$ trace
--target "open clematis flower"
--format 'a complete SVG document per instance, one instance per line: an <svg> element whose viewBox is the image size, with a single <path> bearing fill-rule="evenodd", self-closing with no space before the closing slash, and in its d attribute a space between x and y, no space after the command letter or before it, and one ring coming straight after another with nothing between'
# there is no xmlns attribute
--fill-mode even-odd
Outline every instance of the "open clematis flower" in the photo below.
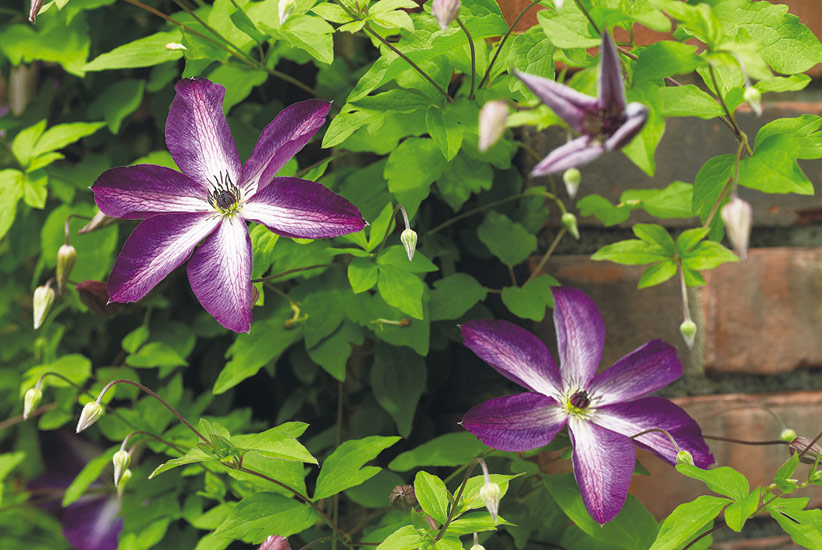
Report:
<svg viewBox="0 0 822 550"><path fill-rule="evenodd" d="M600 50L601 59L598 77L598 97L594 98L555 81L518 71L514 72L539 98L572 128L583 135L554 150L533 168L531 176L540 176L555 173L590 162L604 153L627 145L641 130L647 119L647 107L639 103L626 104L625 91L617 50L609 34L604 31Z"/></svg>
<svg viewBox="0 0 822 550"><path fill-rule="evenodd" d="M502 375L526 388L529 392L492 399L471 409L462 420L462 425L488 446L505 451L526 451L546 445L567 425L573 446L573 469L586 509L601 525L614 518L624 505L635 466L634 442L672 464L676 464L677 449L666 434L651 429L667 430L681 449L691 453L696 465L703 468L714 462L696 422L678 406L661 397L642 397L681 377L682 368L674 347L660 340L650 341L615 363L611 368L597 374L604 343L605 330L601 314L591 299L576 288L554 288L554 318L557 334L560 363L559 368L544 344L533 334L507 321L474 320L461 326L462 335L467 346Z"/></svg>
<svg viewBox="0 0 822 550"><path fill-rule="evenodd" d="M366 225L358 209L345 199L317 183L292 177L274 177L277 172L298 152L323 125L331 104L313 99L286 107L262 132L249 160L242 165L222 108L226 88L204 79L178 81L166 125L166 146L182 172L155 165L141 165L113 168L103 173L92 186L98 208L109 217L143 220L126 241L109 277L108 288L111 302L136 302L191 256L187 269L191 287L201 304L222 326L237 332L250 331L252 299L251 284L252 248L245 220L261 223L274 232L285 237L318 238L332 237L359 231Z"/></svg>

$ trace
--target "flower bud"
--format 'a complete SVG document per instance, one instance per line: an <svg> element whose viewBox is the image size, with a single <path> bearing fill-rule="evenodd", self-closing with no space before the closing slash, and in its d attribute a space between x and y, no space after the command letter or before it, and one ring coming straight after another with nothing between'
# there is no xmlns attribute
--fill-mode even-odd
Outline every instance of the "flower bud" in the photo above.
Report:
<svg viewBox="0 0 822 550"><path fill-rule="evenodd" d="M407 254L409 261L412 261L414 256L417 242L417 236L416 232L410 229L405 229L401 234L400 238L403 245Z"/></svg>
<svg viewBox="0 0 822 550"><path fill-rule="evenodd" d="M39 329L42 325L55 299L55 291L48 285L36 287L33 296L33 324L34 330Z"/></svg>
<svg viewBox="0 0 822 550"><path fill-rule="evenodd" d="M509 113L508 105L504 101L498 100L493 100L484 104L480 112L479 119L479 151L485 152L498 141L505 131L507 118Z"/></svg>
<svg viewBox="0 0 822 550"><path fill-rule="evenodd" d="M749 203L735 196L721 209L721 216L725 224L728 238L733 247L742 260L745 260L752 226L752 209Z"/></svg>
<svg viewBox="0 0 822 550"><path fill-rule="evenodd" d="M445 29L455 20L458 15L460 7L460 0L433 0L432 11L442 29Z"/></svg>
<svg viewBox="0 0 822 550"><path fill-rule="evenodd" d="M271 535L259 546L258 550L291 550L291 547L285 537L275 535Z"/></svg>
<svg viewBox="0 0 822 550"><path fill-rule="evenodd" d="M117 487L117 496L121 498L127 485L130 481L133 475L131 469L126 469L122 474Z"/></svg>
<svg viewBox="0 0 822 550"><path fill-rule="evenodd" d="M415 492L413 486L409 485L398 485L390 492L389 500L392 506L397 509L403 511L411 510L417 503Z"/></svg>
<svg viewBox="0 0 822 550"><path fill-rule="evenodd" d="M43 395L41 390L37 388L31 388L24 394L24 402L23 419L27 420L33 411L37 406L41 400Z"/></svg>
<svg viewBox="0 0 822 550"><path fill-rule="evenodd" d="M680 332L688 347L691 351L693 348L697 331L697 326L692 320L688 319L681 323L680 328Z"/></svg>
<svg viewBox="0 0 822 550"><path fill-rule="evenodd" d="M822 453L822 449L817 444L813 444L808 451L801 457L800 461L804 463L813 464ZM810 445L811 440L805 437L799 436L792 441L790 445L790 453L792 454L796 452L801 453Z"/></svg>
<svg viewBox="0 0 822 550"><path fill-rule="evenodd" d="M809 480L812 484L822 484L822 470L816 470L810 475Z"/></svg>
<svg viewBox="0 0 822 550"><path fill-rule="evenodd" d="M761 92L757 89L751 86L747 86L744 92L743 98L748 104L756 114L757 116L761 116L763 112L761 104Z"/></svg>
<svg viewBox="0 0 822 550"><path fill-rule="evenodd" d="M576 240L580 239L576 216L572 213L566 212L562 214L561 219L562 223L568 231Z"/></svg>
<svg viewBox="0 0 822 550"><path fill-rule="evenodd" d="M475 544L470 547L470 550L486 550L485 547L479 544Z"/></svg>
<svg viewBox="0 0 822 550"><path fill-rule="evenodd" d="M279 22L280 25L283 25L290 16L294 13L296 6L295 0L279 0L278 8Z"/></svg>
<svg viewBox="0 0 822 550"><path fill-rule="evenodd" d="M43 4L43 0L32 0L30 7L30 11L28 19L30 23L34 23L37 16L41 9Z"/></svg>
<svg viewBox="0 0 822 550"><path fill-rule="evenodd" d="M563 180L569 197L573 199L576 195L581 182L581 172L576 168L572 167L564 171L563 176Z"/></svg>
<svg viewBox="0 0 822 550"><path fill-rule="evenodd" d="M181 43L177 42L170 42L165 45L166 50L177 51L183 51L187 50L187 47Z"/></svg>
<svg viewBox="0 0 822 550"><path fill-rule="evenodd" d="M76 261L77 255L76 249L72 246L68 244L63 244L58 250L56 268L56 280L58 288L58 292L62 295L63 287L69 278Z"/></svg>
<svg viewBox="0 0 822 550"><path fill-rule="evenodd" d="M91 401L85 405L81 413L80 419L76 428L76 433L79 433L86 429L96 422L103 415L103 409L101 405L95 401Z"/></svg>
<svg viewBox="0 0 822 550"><path fill-rule="evenodd" d="M115 487L118 487L121 479L125 471L129 468L131 459L130 455L126 450L121 449L114 454L112 460L114 468L114 483Z"/></svg>
<svg viewBox="0 0 822 550"><path fill-rule="evenodd" d="M501 492L499 487L496 483L490 482L486 482L480 490L480 498L488 510L495 523L498 517L498 510Z"/></svg>
<svg viewBox="0 0 822 550"><path fill-rule="evenodd" d="M694 461L693 457L691 453L685 450L680 450L676 456L676 460L677 464L694 465Z"/></svg>
<svg viewBox="0 0 822 550"><path fill-rule="evenodd" d="M75 287L82 303L88 307L90 311L99 317L106 319L112 318L120 312L122 305L114 302L109 303L109 296L105 282L93 280L79 282Z"/></svg>
<svg viewBox="0 0 822 550"><path fill-rule="evenodd" d="M789 428L784 428L780 434L780 439L784 441L791 442L798 437L794 430Z"/></svg>

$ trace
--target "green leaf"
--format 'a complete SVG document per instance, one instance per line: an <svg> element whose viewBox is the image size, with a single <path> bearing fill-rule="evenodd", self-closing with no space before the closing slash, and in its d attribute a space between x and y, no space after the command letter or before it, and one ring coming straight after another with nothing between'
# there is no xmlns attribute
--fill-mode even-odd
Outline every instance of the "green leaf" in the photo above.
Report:
<svg viewBox="0 0 822 550"><path fill-rule="evenodd" d="M793 138L799 147L793 151L797 159L813 159L822 158L822 132L818 131L822 122L822 117L814 115L802 115L794 118L783 118L772 121L758 130L756 137L755 149L759 147L767 138L777 135L785 135Z"/></svg>
<svg viewBox="0 0 822 550"><path fill-rule="evenodd" d="M151 479L160 474L180 466L197 463L206 462L217 461L218 457L207 453L198 446L190 448L182 457L169 460L155 468L147 479Z"/></svg>
<svg viewBox="0 0 822 550"><path fill-rule="evenodd" d="M323 499L360 484L371 478L379 472L380 468L373 466L365 466L366 463L375 458L382 451L399 441L399 437L370 436L357 440L352 440L344 442L325 460L318 476L313 500Z"/></svg>
<svg viewBox="0 0 822 550"><path fill-rule="evenodd" d="M442 175L436 182L437 187L444 201L456 212L461 209L465 202L469 199L471 195L490 190L493 183L493 170L489 162L478 162L464 154L460 154L449 164Z"/></svg>
<svg viewBox="0 0 822 550"><path fill-rule="evenodd" d="M619 224L624 222L630 217L631 208L623 204L615 206L606 198L597 194L590 194L576 202L581 216L585 217L593 215L607 227Z"/></svg>
<svg viewBox="0 0 822 550"><path fill-rule="evenodd" d="M776 482L784 482L793 476L799 463L799 458L798 453L793 453L791 457L784 463L780 467L777 471L774 478Z"/></svg>
<svg viewBox="0 0 822 550"><path fill-rule="evenodd" d="M698 535L702 529L711 524L720 512L733 501L728 499L709 495L703 495L692 501L679 506L665 519L660 527L657 537L649 550L678 550Z"/></svg>
<svg viewBox="0 0 822 550"><path fill-rule="evenodd" d="M807 498L779 498L771 500L767 507L769 514L777 521L784 531L790 535L793 541L804 548L815 549L822 548L822 510L817 509L809 510L802 509L809 503Z"/></svg>
<svg viewBox="0 0 822 550"><path fill-rule="evenodd" d="M537 17L539 24L551 43L558 48L586 48L599 46L601 42L601 37L597 36L586 17L574 2L563 3L561 10L542 10L538 12Z"/></svg>
<svg viewBox="0 0 822 550"><path fill-rule="evenodd" d="M4 170L0 170L0 240L4 237L12 225L16 215L17 203L22 196L23 192L23 173L17 170L9 169Z"/></svg>
<svg viewBox="0 0 822 550"><path fill-rule="evenodd" d="M134 353L145 343L149 336L149 331L147 325L141 325L130 332L123 338L121 343L123 350L130 354Z"/></svg>
<svg viewBox="0 0 822 550"><path fill-rule="evenodd" d="M711 96L694 85L688 85L665 87L659 89L661 108L660 114L665 117L686 117L691 116L706 119L716 118L724 114L721 105Z"/></svg>
<svg viewBox="0 0 822 550"><path fill-rule="evenodd" d="M69 486L65 491L61 504L64 508L77 501L91 484L99 478L103 471L110 463L115 452L119 449L118 445L110 448L102 454L88 461Z"/></svg>
<svg viewBox="0 0 822 550"><path fill-rule="evenodd" d="M480 493L482 488L486 482L484 475L479 475L471 478L466 482L465 489L461 498L457 505L457 510L461 513L467 510L485 508L485 504ZM500 489L500 500L504 497L509 487L509 481L523 474L510 475L494 474L489 474L489 481L498 485Z"/></svg>
<svg viewBox="0 0 822 550"><path fill-rule="evenodd" d="M680 22L680 29L691 35L696 37L706 44L712 49L716 46L722 35L722 24L707 3L692 5L676 0L651 0L650 5L662 9L669 15Z"/></svg>
<svg viewBox="0 0 822 550"><path fill-rule="evenodd" d="M45 205L47 197L47 188L48 176L42 171L26 173L23 179L23 198L25 203L32 208L42 209Z"/></svg>
<svg viewBox="0 0 822 550"><path fill-rule="evenodd" d="M239 8L231 14L230 18L234 25L253 40L259 44L263 43L268 39L268 35L261 33L243 10L242 8Z"/></svg>
<svg viewBox="0 0 822 550"><path fill-rule="evenodd" d="M444 117L442 108L433 104L427 109L425 117L426 125L429 134L447 161L454 158L459 151L462 144L463 136L463 128L453 117Z"/></svg>
<svg viewBox="0 0 822 550"><path fill-rule="evenodd" d="M24 129L19 132L12 141L11 150L21 167L27 168L31 160L35 155L35 144L45 129L46 125L46 120L44 119L35 124Z"/></svg>
<svg viewBox="0 0 822 550"><path fill-rule="evenodd" d="M89 104L88 117L103 118L112 134L117 134L124 119L135 111L141 104L145 87L145 80L129 79L120 79L110 85Z"/></svg>
<svg viewBox="0 0 822 550"><path fill-rule="evenodd" d="M637 286L638 289L646 288L660 284L672 278L677 272L677 265L673 260L667 259L665 261L650 266L643 271Z"/></svg>
<svg viewBox="0 0 822 550"><path fill-rule="evenodd" d="M422 295L426 287L417 275L389 265L379 266L378 289L381 297L390 305L395 307L404 313L416 319L423 319Z"/></svg>
<svg viewBox="0 0 822 550"><path fill-rule="evenodd" d="M735 254L717 242L709 241L703 241L698 244L685 255L683 254L682 265L687 268L699 271L713 269L726 262L738 262L739 260Z"/></svg>
<svg viewBox="0 0 822 550"><path fill-rule="evenodd" d="M255 87L267 81L268 75L265 71L259 70L251 70L246 67L239 67L228 65L220 65L208 74L208 78L213 82L226 86L226 92L223 104L223 110L226 114L236 105L247 98Z"/></svg>
<svg viewBox="0 0 822 550"><path fill-rule="evenodd" d="M812 195L815 191L813 185L796 163L798 144L794 138L784 135L774 135L763 140L756 148L752 157L743 158L739 165L739 184L743 186L756 189L768 193L795 193L805 195Z"/></svg>
<svg viewBox="0 0 822 550"><path fill-rule="evenodd" d="M465 273L456 273L434 282L434 288L431 292L430 309L430 320L434 321L458 319L479 302L485 299L487 293L486 288L479 283L471 276Z"/></svg>
<svg viewBox="0 0 822 550"><path fill-rule="evenodd" d="M509 70L514 69L530 74L553 80L555 75L554 58L555 49L551 43L545 39L545 34L540 28L535 26L520 34L514 36L508 55L508 64ZM533 97L533 94L521 80L512 76L509 80L509 91L513 93L519 92L524 94L528 97Z"/></svg>
<svg viewBox="0 0 822 550"><path fill-rule="evenodd" d="M115 69L145 67L156 65L181 58L184 53L180 50L172 50L165 47L170 43L181 43L182 35L178 29L168 32L161 32L139 39L118 47L106 53L100 55L85 65L84 70L89 71L95 71Z"/></svg>
<svg viewBox="0 0 822 550"><path fill-rule="evenodd" d="M455 432L436 437L410 451L403 452L391 461L388 467L395 471L407 471L422 466L459 466L469 462L488 449L485 445L479 442L475 435L465 432Z"/></svg>
<svg viewBox="0 0 822 550"><path fill-rule="evenodd" d="M309 357L338 380L345 380L345 369L347 361L352 352L351 344L359 345L363 343L364 334L360 327L351 323L344 321L336 331L317 345L307 350Z"/></svg>
<svg viewBox="0 0 822 550"><path fill-rule="evenodd" d="M267 24L274 22L270 17L256 20L257 25L264 31L274 37L288 42L295 48L303 50L319 62L330 65L334 60L333 41L332 35L335 29L321 17L308 14L296 14L289 17L282 26L275 26Z"/></svg>
<svg viewBox="0 0 822 550"><path fill-rule="evenodd" d="M423 511L425 512L440 524L444 524L447 518L448 502L448 492L444 483L441 479L424 471L419 471L416 476L414 483L414 488L416 497Z"/></svg>
<svg viewBox="0 0 822 550"><path fill-rule="evenodd" d="M692 209L693 184L678 181L674 181L663 189L648 189L626 190L620 195L620 203L625 204L632 208L641 208L653 216L661 219L676 218L689 218L693 216Z"/></svg>
<svg viewBox="0 0 822 550"><path fill-rule="evenodd" d="M250 544L258 545L272 533L276 533L280 536L287 537L309 528L315 524L319 516L317 511L311 506L279 494L262 492L252 494L246 497L236 505L223 523L214 531L214 535L238 539Z"/></svg>
<svg viewBox="0 0 822 550"><path fill-rule="evenodd" d="M379 342L374 349L374 363L371 369L370 378L371 386L376 400L384 410L389 413L396 424L398 433L404 437L408 437L412 429L414 414L419 400L424 390L427 372L423 358L407 349L395 349Z"/></svg>
<svg viewBox="0 0 822 550"><path fill-rule="evenodd" d="M700 169L695 178L693 194L693 212L698 213L704 223L719 197L724 187L733 173L735 157L733 154L725 154L710 158Z"/></svg>
<svg viewBox="0 0 822 550"><path fill-rule="evenodd" d="M724 519L729 528L737 532L741 531L747 519L751 517L757 512L760 500L761 488L757 487L748 495L727 507L724 512Z"/></svg>
<svg viewBox="0 0 822 550"><path fill-rule="evenodd" d="M679 42L667 41L659 41L642 50L638 57L632 78L632 85L636 86L646 81L656 80L680 74L687 74L692 72L698 67L705 64L705 60L696 54L696 46Z"/></svg>
<svg viewBox="0 0 822 550"><path fill-rule="evenodd" d="M714 492L730 497L735 500L742 499L749 495L750 488L746 477L742 474L730 467L721 467L710 470L704 470L693 465L681 464L676 466L677 471L686 476L703 482Z"/></svg>
<svg viewBox="0 0 822 550"><path fill-rule="evenodd" d="M53 16L40 18L36 26L16 23L4 25L4 29L0 33L0 49L15 67L36 60L59 63L68 73L83 77L85 64L89 53L91 32L86 17L80 16L71 21L66 17Z"/></svg>
<svg viewBox="0 0 822 550"><path fill-rule="evenodd" d="M161 367L170 367L187 366L188 362L166 343L157 341L146 344L139 349L139 351L126 357L125 361L127 365L138 368Z"/></svg>
<svg viewBox="0 0 822 550"><path fill-rule="evenodd" d="M400 528L390 535L377 546L377 550L417 550L421 547L422 541L421 535L413 525L407 525Z"/></svg>
<svg viewBox="0 0 822 550"><path fill-rule="evenodd" d="M36 156L52 151L60 149L83 138L95 133L106 124L102 122L77 122L75 123L60 124L50 128L43 133L35 143L32 154Z"/></svg>
<svg viewBox="0 0 822 550"><path fill-rule="evenodd" d="M665 131L665 118L660 114L662 108L661 101L658 91L659 89L655 83L647 82L633 87L626 91L626 99L631 102L640 102L648 107L648 116L645 124L642 129L622 150L625 155L649 176L653 176L655 171L655 151Z"/></svg>
<svg viewBox="0 0 822 550"><path fill-rule="evenodd" d="M35 386L40 377L48 372L56 372L78 386L82 386L91 375L91 361L85 356L78 354L69 354L61 357L50 363L40 365L27 369L23 375L23 379L22 388L27 389ZM48 376L43 381L43 387L50 386L60 388L66 388L73 386L61 378L54 376Z"/></svg>
<svg viewBox="0 0 822 550"><path fill-rule="evenodd" d="M418 251L415 254L413 260L409 261L404 247L400 245L393 245L385 248L380 254L377 259L378 266L389 266L413 273L424 273L433 272L438 270L437 266L430 261L424 254Z"/></svg>
<svg viewBox="0 0 822 550"><path fill-rule="evenodd" d="M347 271L348 279L355 294L366 291L373 287L377 282L378 274L378 269L375 263L369 259L363 258L355 258L348 266Z"/></svg>
<svg viewBox="0 0 822 550"><path fill-rule="evenodd" d="M446 166L445 159L437 146L431 138L409 138L390 153L383 173L387 181L389 190L406 209L412 218L422 200L428 196L431 184L440 177Z"/></svg>
<svg viewBox="0 0 822 550"><path fill-rule="evenodd" d="M528 232L524 226L511 220L503 214L495 211L490 211L477 229L477 234L480 241L487 246L489 250L507 266L512 267L524 261L532 253L536 250L537 244L536 236Z"/></svg>
<svg viewBox="0 0 822 550"><path fill-rule="evenodd" d="M506 287L502 289L501 299L510 312L521 318L525 318L540 322L545 316L547 308L553 308L553 298L551 287L559 285L558 281L552 276L545 274L528 281L521 287Z"/></svg>
<svg viewBox="0 0 822 550"><path fill-rule="evenodd" d="M666 229L658 224L651 224L639 223L634 225L632 229L635 235L650 245L659 247L664 251L666 255L672 255L675 251L675 243Z"/></svg>
<svg viewBox="0 0 822 550"><path fill-rule="evenodd" d="M709 228L705 228L699 227L700 228L695 228L684 231L677 239L676 244L678 253L682 256L686 255L703 239L709 234L710 230Z"/></svg>
<svg viewBox="0 0 822 550"><path fill-rule="evenodd" d="M388 115L400 113L406 114L427 109L430 102L422 95L413 91L398 89L394 89L347 103L342 108L340 113L331 121L323 140L323 148L330 148L341 144L357 130L365 126L372 135L383 126Z"/></svg>
<svg viewBox="0 0 822 550"><path fill-rule="evenodd" d="M295 434L300 435L309 425L298 422L291 422L267 430L258 434L238 435L232 437L232 442L245 451L254 452L264 457L268 458L303 462L304 463L318 464L316 458L301 444L296 439Z"/></svg>
<svg viewBox="0 0 822 550"><path fill-rule="evenodd" d="M642 265L659 262L670 258L661 247L650 245L642 240L632 239L617 242L603 247L590 257L594 260L607 260L624 265Z"/></svg>

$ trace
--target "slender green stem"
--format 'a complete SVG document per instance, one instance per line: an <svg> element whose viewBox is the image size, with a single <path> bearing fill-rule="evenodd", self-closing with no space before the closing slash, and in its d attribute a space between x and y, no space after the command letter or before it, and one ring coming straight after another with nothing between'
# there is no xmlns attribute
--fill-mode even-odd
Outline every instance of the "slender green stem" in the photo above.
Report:
<svg viewBox="0 0 822 550"><path fill-rule="evenodd" d="M679 269L682 302L683 304L684 321L692 321L691 315L688 296L687 287L684 274L684 269L682 265L682 261L680 257L677 257L677 261Z"/></svg>
<svg viewBox="0 0 822 550"><path fill-rule="evenodd" d="M454 518L459 503L471 474L478 463L479 458L473 460L467 470L463 480L452 504L445 522L443 524L434 540L434 542L441 540L445 533L447 528Z"/></svg>
<svg viewBox="0 0 822 550"><path fill-rule="evenodd" d="M410 222L405 208L399 203L394 209L391 215L391 218L383 238L375 254L378 255L382 250L387 242L388 237L392 233L395 226L395 216L399 210L402 214L406 229L410 229Z"/></svg>
<svg viewBox="0 0 822 550"><path fill-rule="evenodd" d="M233 55L237 56L245 60L253 66L259 65L258 63L244 52L232 42L217 31L195 13L196 12L187 6L180 0L173 0L175 4L185 11L190 16L218 39L222 41L234 51Z"/></svg>
<svg viewBox="0 0 822 550"><path fill-rule="evenodd" d="M58 403L54 402L43 405L37 408L29 414L29 419L45 413L57 407ZM0 422L0 431L1 431L12 426L25 421L22 414L21 414Z"/></svg>
<svg viewBox="0 0 822 550"><path fill-rule="evenodd" d="M747 146L747 138L746 134L742 133L739 142L737 153L735 159L735 163L734 174L728 179L712 209L702 227L709 227L709 226L721 203L727 193L737 181L739 164Z"/></svg>
<svg viewBox="0 0 822 550"><path fill-rule="evenodd" d="M755 446L780 445L790 445L790 442L780 440L758 441L743 440L719 436L715 436L703 434L703 438L712 440L721 441L739 444Z"/></svg>
<svg viewBox="0 0 822 550"><path fill-rule="evenodd" d="M251 280L252 283L264 282L283 277L295 273L310 270L328 267L331 267L335 264L329 263L324 264L317 264L305 267L296 268L292 269L272 275Z"/></svg>
<svg viewBox="0 0 822 550"><path fill-rule="evenodd" d="M734 133L738 141L742 142L743 140L747 145L747 138L744 133L739 127L736 121L728 107L721 92L714 67L709 64L709 71L714 87L716 93L722 107L731 126L731 129Z"/></svg>
<svg viewBox="0 0 822 550"><path fill-rule="evenodd" d="M456 21L467 37L470 51L471 65L471 81L469 98L473 100L475 91L476 67L476 57L475 48L472 37L466 26L463 23L461 19L457 15Z"/></svg>
<svg viewBox="0 0 822 550"><path fill-rule="evenodd" d="M538 192L529 190L495 201L494 201L467 211L459 215L455 216L436 226L427 232L428 236L436 233L461 220L494 207L525 197L536 197L549 198L556 201L557 197L554 194L542 191Z"/></svg>
<svg viewBox="0 0 822 550"><path fill-rule="evenodd" d="M502 50L505 43L523 16L533 7L540 3L540 0L534 0L527 6L526 6L514 20L509 27L507 31L500 41L494 54L477 88L478 89L482 88L484 84L488 81L492 69ZM473 98L473 93L471 97Z"/></svg>
<svg viewBox="0 0 822 550"><path fill-rule="evenodd" d="M603 34L589 13L582 4L580 0L574 0L576 4L580 10L585 16L594 29L597 35Z"/></svg>
<svg viewBox="0 0 822 550"><path fill-rule="evenodd" d="M338 381L337 423L336 424L336 447L338 448L342 442L343 416L344 387L342 381ZM332 518L333 522L337 524L339 520L339 493L334 495L333 499ZM335 538L332 542L332 550L336 550L337 546L337 539Z"/></svg>
<svg viewBox="0 0 822 550"><path fill-rule="evenodd" d="M165 445L173 449L182 454L185 454L185 451L180 447L173 443L162 438L151 432L146 431L142 430L138 430L128 434L121 444L121 450L125 450L129 441L130 441L132 437L139 435L144 435L148 436L156 441Z"/></svg>
<svg viewBox="0 0 822 550"><path fill-rule="evenodd" d="M530 275L526 280L524 284L526 284L536 277L545 265L550 257L553 253L564 235L567 233L567 229L563 226L555 237L548 249Z"/></svg>

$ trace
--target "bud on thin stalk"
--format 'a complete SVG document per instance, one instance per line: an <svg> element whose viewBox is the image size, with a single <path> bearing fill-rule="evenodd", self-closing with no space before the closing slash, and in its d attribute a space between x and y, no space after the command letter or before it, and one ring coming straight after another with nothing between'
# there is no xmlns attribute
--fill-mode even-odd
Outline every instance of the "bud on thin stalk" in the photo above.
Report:
<svg viewBox="0 0 822 550"><path fill-rule="evenodd" d="M562 214L561 220L563 225L568 231L576 240L580 240L580 234L578 228L576 216L572 213L566 212Z"/></svg>
<svg viewBox="0 0 822 550"><path fill-rule="evenodd" d="M692 350L694 345L696 333L697 333L697 326L692 320L688 319L681 323L680 328L680 332L687 345L690 351Z"/></svg>
<svg viewBox="0 0 822 550"><path fill-rule="evenodd" d="M480 112L479 119L479 151L485 152L498 141L505 131L507 118L509 113L508 105L503 101L499 100L493 100L484 104Z"/></svg>
<svg viewBox="0 0 822 550"><path fill-rule="evenodd" d="M40 329L55 299L55 291L51 287L51 279L45 285L37 287L34 292L33 297L33 324L34 330Z"/></svg>
<svg viewBox="0 0 822 550"><path fill-rule="evenodd" d="M126 469L123 473L117 486L117 496L121 499L127 485L130 481L133 475L131 469Z"/></svg>
<svg viewBox="0 0 822 550"><path fill-rule="evenodd" d="M112 460L114 468L114 483L115 487L119 487L120 482L125 472L129 468L131 459L130 454L125 449L121 448L113 456Z"/></svg>
<svg viewBox="0 0 822 550"><path fill-rule="evenodd" d="M280 25L283 25L290 16L294 13L296 6L295 0L279 0L278 10L279 20Z"/></svg>
<svg viewBox="0 0 822 550"><path fill-rule="evenodd" d="M444 30L458 17L460 6L460 0L433 0L432 11L442 29Z"/></svg>
<svg viewBox="0 0 822 550"><path fill-rule="evenodd" d="M42 391L38 388L31 388L24 394L24 402L23 419L27 420L42 399Z"/></svg>
<svg viewBox="0 0 822 550"><path fill-rule="evenodd" d="M405 229L401 235L401 241L404 247L408 257L408 261L412 261L414 256L417 242L417 236L416 232L410 229Z"/></svg>
<svg viewBox="0 0 822 550"><path fill-rule="evenodd" d="M103 407L96 401L91 401L85 405L81 413L80 419L76 428L76 433L82 432L96 422L103 414Z"/></svg>
<svg viewBox="0 0 822 550"><path fill-rule="evenodd" d="M581 183L581 174L579 169L573 167L566 170L563 174L563 180L568 194L571 199L575 198Z"/></svg>
<svg viewBox="0 0 822 550"><path fill-rule="evenodd" d="M676 456L676 460L677 464L694 465L693 457L691 453L685 450L680 450Z"/></svg>
<svg viewBox="0 0 822 550"><path fill-rule="evenodd" d="M76 262L77 257L77 253L75 248L69 244L63 244L58 250L56 268L56 280L58 289L58 293L62 294L63 289L70 276L72 270Z"/></svg>
<svg viewBox="0 0 822 550"><path fill-rule="evenodd" d="M758 117L762 115L763 112L761 104L761 92L757 89L751 86L747 86L744 91L743 98L748 104L756 114Z"/></svg>
<svg viewBox="0 0 822 550"><path fill-rule="evenodd" d="M470 549L471 550L486 550L483 546L479 544L478 538L478 534L475 532L473 535L473 544Z"/></svg>
<svg viewBox="0 0 822 550"><path fill-rule="evenodd" d="M735 196L721 209L721 216L726 227L727 236L733 247L742 260L746 259L747 252L752 225L752 209L749 203Z"/></svg>

